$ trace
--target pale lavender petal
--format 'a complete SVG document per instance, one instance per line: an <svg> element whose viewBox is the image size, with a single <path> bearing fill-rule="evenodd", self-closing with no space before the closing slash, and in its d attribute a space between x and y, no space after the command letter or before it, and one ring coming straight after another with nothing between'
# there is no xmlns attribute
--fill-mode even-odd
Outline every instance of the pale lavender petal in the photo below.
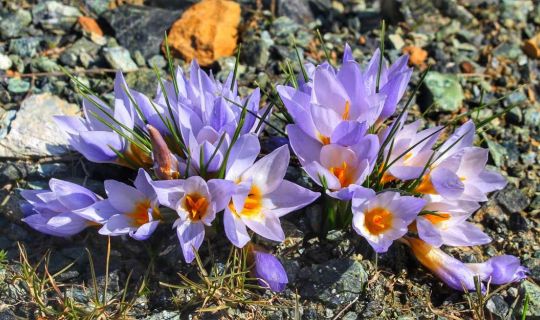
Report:
<svg viewBox="0 0 540 320"><path fill-rule="evenodd" d="M238 139L231 149L227 163L226 179L235 180L246 170L253 164L257 157L260 152L260 146L259 142L258 137L252 134L245 134L238 138Z"/></svg>
<svg viewBox="0 0 540 320"><path fill-rule="evenodd" d="M493 284L501 285L507 283L519 281L527 277L528 269L520 265L519 258L509 255L503 255L494 257L483 263L468 264L466 265L480 275L482 280L487 281Z"/></svg>
<svg viewBox="0 0 540 320"><path fill-rule="evenodd" d="M118 157L116 153L112 150L114 149L119 152L123 152L126 146L124 140L117 133L108 131L86 131L79 134L79 140L74 140L73 147L82 154L84 157L93 162L110 162L115 161Z"/></svg>
<svg viewBox="0 0 540 320"><path fill-rule="evenodd" d="M137 205L137 203L146 198L144 194L138 190L124 183L113 180L106 180L104 183L104 187L111 205L112 207L121 212L126 213L130 213L134 211Z"/></svg>
<svg viewBox="0 0 540 320"><path fill-rule="evenodd" d="M389 207L389 208L395 215L409 224L416 218L418 214L426 204L426 200L420 198L409 196L399 196L398 198L393 200Z"/></svg>
<svg viewBox="0 0 540 320"><path fill-rule="evenodd" d="M134 185L136 188L138 190L148 198L154 200L157 196L151 183L152 181L151 177L148 174L145 170L141 168L138 172L137 176L134 182Z"/></svg>
<svg viewBox="0 0 540 320"><path fill-rule="evenodd" d="M357 144L364 136L368 128L365 122L351 121L343 121L336 127L330 138L331 143L335 143L344 146L351 146ZM378 145L378 139L377 142Z"/></svg>
<svg viewBox="0 0 540 320"><path fill-rule="evenodd" d="M301 163L308 163L314 161L319 161L320 152L323 145L318 141L314 139L309 136L296 125L288 125L286 129L291 147Z"/></svg>
<svg viewBox="0 0 540 320"><path fill-rule="evenodd" d="M215 211L217 212L221 211L229 204L231 200L231 196L234 191L235 183L231 181L220 179L212 179L207 182L208 187L211 195L212 201L216 207Z"/></svg>
<svg viewBox="0 0 540 320"><path fill-rule="evenodd" d="M279 218L266 216L261 219L252 219L248 218L246 219L242 218L242 220L246 226L259 235L273 241L282 242L285 238L283 230L281 226Z"/></svg>
<svg viewBox="0 0 540 320"><path fill-rule="evenodd" d="M471 223L467 222L462 222L461 224L453 226L447 230L443 234L443 240L445 245L454 246L473 246L486 244L491 242L491 238L477 227Z"/></svg>
<svg viewBox="0 0 540 320"><path fill-rule="evenodd" d="M87 220L92 221L96 223L102 224L106 223L111 216L122 213L121 212L112 207L108 199L99 201L88 207L81 209L72 211L74 214L83 218Z"/></svg>
<svg viewBox="0 0 540 320"><path fill-rule="evenodd" d="M279 186L285 175L289 162L290 156L288 146L282 146L259 160L242 174L243 179L251 178L253 183L257 186L263 194L272 192Z"/></svg>
<svg viewBox="0 0 540 320"><path fill-rule="evenodd" d="M151 183L156 194L158 199L158 202L162 205L168 207L172 209L176 209L178 202L183 195L184 191L183 185L184 187L185 180L163 180L159 181L154 181Z"/></svg>
<svg viewBox="0 0 540 320"><path fill-rule="evenodd" d="M179 241L181 246L185 261L190 264L195 258L195 254L194 250L198 250L202 244L205 234L204 225L201 223L191 223L187 220L180 223L176 226L176 230Z"/></svg>
<svg viewBox="0 0 540 320"><path fill-rule="evenodd" d="M83 119L79 116L52 116L57 126L65 132L70 135L75 135L88 130L84 123L83 124Z"/></svg>
<svg viewBox="0 0 540 320"><path fill-rule="evenodd" d="M432 171L430 175L431 181L437 193L444 197L448 199L456 199L460 197L463 192L465 187L463 183L457 175L453 172L445 168L437 168Z"/></svg>
<svg viewBox="0 0 540 320"><path fill-rule="evenodd" d="M342 188L340 182L336 176L332 174L329 170L322 166L320 163L313 161L313 162L306 164L303 168L310 177L314 181L321 186L323 186L323 181L322 183L321 178L325 179L326 183L326 187L331 190L337 190Z"/></svg>
<svg viewBox="0 0 540 320"><path fill-rule="evenodd" d="M227 206L224 211L223 218L225 233L227 237L231 242L234 245L239 248L243 248L250 240L250 237L248 233L245 225L242 220L234 216Z"/></svg>
<svg viewBox="0 0 540 320"><path fill-rule="evenodd" d="M128 234L133 238L140 241L148 239L150 237L157 227L159 223L159 221L151 221L149 222L144 224L139 227L135 232L132 231Z"/></svg>
<svg viewBox="0 0 540 320"><path fill-rule="evenodd" d="M124 214L117 214L110 217L106 223L102 227L98 232L103 235L117 236L127 234L131 231L137 230L133 225L133 221L129 217Z"/></svg>
<svg viewBox="0 0 540 320"><path fill-rule="evenodd" d="M98 200L97 196L91 191L79 185L69 182L53 178L49 180L49 185L51 189L55 194L59 202L68 209L73 210L80 209L88 206L92 204Z"/></svg>
<svg viewBox="0 0 540 320"><path fill-rule="evenodd" d="M430 221L420 215L416 220L416 224L418 232L418 236L423 240L431 245L435 247L440 247L444 242L442 238L441 231L433 225Z"/></svg>
<svg viewBox="0 0 540 320"><path fill-rule="evenodd" d="M259 279L259 283L262 287L266 287L275 292L282 292L285 288L288 282L288 278L285 270L282 264L276 257L271 254L255 250L253 251L254 263L254 269L255 277Z"/></svg>
<svg viewBox="0 0 540 320"><path fill-rule="evenodd" d="M271 211L274 216L280 217L286 214L304 207L317 199L320 195L320 193L314 192L293 183L283 179L281 183L273 192L266 194L264 199L265 203L265 208Z"/></svg>

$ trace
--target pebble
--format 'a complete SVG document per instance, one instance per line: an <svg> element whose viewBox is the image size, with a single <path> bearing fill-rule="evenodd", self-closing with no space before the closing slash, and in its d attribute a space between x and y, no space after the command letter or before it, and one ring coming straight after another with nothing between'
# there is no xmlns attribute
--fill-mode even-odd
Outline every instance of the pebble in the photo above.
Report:
<svg viewBox="0 0 540 320"><path fill-rule="evenodd" d="M32 22L32 17L29 11L22 9L18 9L13 12L10 12L4 15L0 16L0 37L4 39L16 38L20 36L22 31Z"/></svg>
<svg viewBox="0 0 540 320"><path fill-rule="evenodd" d="M59 156L65 154L69 149L67 138L54 122L53 115L74 115L79 113L79 106L70 104L60 98L47 93L43 94L33 95L23 101L15 119L11 122L11 128L7 136L0 140L0 157L32 157Z"/></svg>
<svg viewBox="0 0 540 320"><path fill-rule="evenodd" d="M62 34L71 29L78 19L78 17L82 15L80 11L75 7L65 5L57 1L43 1L32 7L32 15L34 19L34 23L39 24L44 28L58 34Z"/></svg>
<svg viewBox="0 0 540 320"><path fill-rule="evenodd" d="M427 108L433 103L435 104L434 109L439 111L448 112L454 112L458 111L462 104L464 97L463 90L456 76L449 74L445 74L437 72L429 72L425 78L423 89L419 98L419 103L421 103L423 108Z"/></svg>
<svg viewBox="0 0 540 320"><path fill-rule="evenodd" d="M103 53L105 58L112 68L117 69L123 72L129 72L138 70L138 66L132 59L129 52L126 48L120 47L111 47L113 48L108 47L103 49Z"/></svg>
<svg viewBox="0 0 540 320"><path fill-rule="evenodd" d="M167 60L161 55L155 55L148 60L148 65L153 68L155 65L158 69L162 69L166 67L167 65Z"/></svg>
<svg viewBox="0 0 540 320"><path fill-rule="evenodd" d="M540 286L528 281L524 281L519 285L519 290L520 300L516 306L515 310L515 314L517 318L521 319L524 308L524 299L527 294L529 297L528 307L525 319L536 319L540 317Z"/></svg>
<svg viewBox="0 0 540 320"><path fill-rule="evenodd" d="M525 209L529 204L530 200L523 192L512 185L508 184L505 188L496 195L496 200L502 207L504 209L510 213L518 213Z"/></svg>
<svg viewBox="0 0 540 320"><path fill-rule="evenodd" d="M11 39L9 45L9 52L17 55L23 57L32 57L36 55L39 49L42 39L41 37L23 37L25 38Z"/></svg>
<svg viewBox="0 0 540 320"><path fill-rule="evenodd" d="M7 55L0 53L0 70L7 70L11 68L13 64L13 63L9 57Z"/></svg>
<svg viewBox="0 0 540 320"><path fill-rule="evenodd" d="M8 81L8 91L15 94L19 94L26 93L30 88L30 82L26 80L24 80L20 78L10 78Z"/></svg>

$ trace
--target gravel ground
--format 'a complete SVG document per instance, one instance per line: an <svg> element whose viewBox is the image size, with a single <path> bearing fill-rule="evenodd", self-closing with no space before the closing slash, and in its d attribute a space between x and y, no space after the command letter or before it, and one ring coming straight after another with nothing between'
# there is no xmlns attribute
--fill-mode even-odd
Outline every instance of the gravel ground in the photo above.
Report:
<svg viewBox="0 0 540 320"><path fill-rule="evenodd" d="M173 290L158 283L180 284L179 272L197 279L197 268L183 263L175 234L164 225L144 244L128 238L113 237L108 255L106 237L97 237L94 229L66 240L38 234L21 223L19 188L44 188L51 176L81 183L101 194L103 179L129 180L134 173L116 166L93 164L66 149L66 141L52 123L51 114L77 114L80 99L68 78L62 75L61 66L70 69L82 81L110 100L115 69L124 70L129 86L153 96L155 89L154 65L165 76L167 65L160 49L163 35L195 0L146 1L72 0L58 1L0 0L0 248L6 255L0 254L0 319L40 319L46 304L52 310L63 310L65 318L79 318L71 309L95 310L94 294L102 298L106 286L108 299L115 298L107 310L124 310L125 317L141 319L294 319L469 319L483 314L487 319L521 319L525 296L529 296L527 319L540 319L540 164L540 143L539 62L540 2L527 0L405 0L397 1L343 0L239 0L242 9L238 40L242 45L239 72L241 92L248 93L256 82L269 90L269 83L285 81L279 65L286 59L297 61L291 36L304 58L315 63L325 58L315 31L319 29L334 61L340 61L344 43L349 43L357 60L364 63L379 44L381 18L387 22L385 54L392 61L407 51L415 68L409 91L418 83L420 73L430 66L432 71L415 99L409 117L422 119L430 127L486 102L506 97L472 116L483 120L509 106L516 105L509 113L492 121L479 136L478 144L490 150L490 165L502 172L510 181L505 189L493 194L473 218L494 240L486 246L445 250L466 262L482 261L497 254L515 254L531 271L529 280L493 289L488 301L478 301L476 294L468 295L454 291L425 271L402 244L394 244L388 253L376 257L367 243L351 231L332 231L325 237L318 237L322 204L316 203L283 219L287 240L275 247L288 272L290 283L286 292L276 295L257 291L257 298L271 306L242 303L214 312L197 312L197 293L190 289ZM211 235L200 257L213 257L215 265L221 268L230 250L221 235ZM221 80L234 68L235 56L214 57L207 67ZM45 272L44 263L34 272L21 256L34 266L45 256L49 273L55 277L56 288L42 276ZM310 184L299 168L292 165L287 178L304 185ZM276 142L265 137L277 135L270 127L263 139L263 151L271 151ZM68 306L62 298L70 297L79 307ZM129 303L120 303L125 286ZM49 290L42 302L36 299L44 289ZM178 58L175 62L186 67L185 60ZM20 255L23 247L28 255Z"/></svg>

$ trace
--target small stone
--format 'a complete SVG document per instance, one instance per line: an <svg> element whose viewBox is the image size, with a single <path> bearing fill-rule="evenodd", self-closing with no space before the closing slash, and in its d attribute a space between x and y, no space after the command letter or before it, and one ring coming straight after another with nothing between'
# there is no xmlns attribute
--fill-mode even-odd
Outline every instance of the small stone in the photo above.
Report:
<svg viewBox="0 0 540 320"><path fill-rule="evenodd" d="M530 201L528 197L520 190L510 184L509 184L496 195L497 202L501 205L503 209L510 213L518 213L525 209L529 205Z"/></svg>
<svg viewBox="0 0 540 320"><path fill-rule="evenodd" d="M91 63L95 62L96 56L101 46L85 38L81 38L74 43L66 50L61 54L60 59L62 63L75 68L80 61L83 66L88 67ZM83 59L87 60L83 64ZM90 56L90 60L87 59Z"/></svg>
<svg viewBox="0 0 540 320"><path fill-rule="evenodd" d="M129 87L145 94L151 97L151 96L155 94L157 77L155 71L147 68L145 69L140 69L134 72L128 73L125 77L127 83Z"/></svg>
<svg viewBox="0 0 540 320"><path fill-rule="evenodd" d="M245 36L244 44L241 51L242 59L246 64L251 65L257 66L261 68L264 68L268 62L270 57L270 47L275 44L267 30L261 32L260 36L253 35Z"/></svg>
<svg viewBox="0 0 540 320"><path fill-rule="evenodd" d="M155 65L158 69L162 69L166 67L167 66L167 62L163 56L159 55L156 55L154 56L148 60L148 65L153 68Z"/></svg>
<svg viewBox="0 0 540 320"><path fill-rule="evenodd" d="M192 6L183 13L181 18L174 23L169 33L168 37L171 50L175 53L179 54L189 61L196 59L202 66L206 66L210 65L220 58L230 56L235 52L237 40L237 30L241 17L241 9L239 4L233 1L221 0L204 0Z"/></svg>
<svg viewBox="0 0 540 320"><path fill-rule="evenodd" d="M431 72L426 75L419 102L424 109L435 103L435 109L446 112L454 112L458 111L462 104L464 97L463 90L456 76L437 72Z"/></svg>
<svg viewBox="0 0 540 320"><path fill-rule="evenodd" d="M0 140L0 157L23 157L58 156L66 153L69 149L69 144L65 135L53 121L53 115L75 115L79 113L79 106L70 104L60 98L47 93L37 95L32 95L23 101L15 119L11 124L11 128L7 136Z"/></svg>
<svg viewBox="0 0 540 320"><path fill-rule="evenodd" d="M506 319L510 309L508 305L504 299L501 295L496 294L489 299L486 304L486 308L492 313L492 315L496 316L496 319Z"/></svg>
<svg viewBox="0 0 540 320"><path fill-rule="evenodd" d="M282 0L278 2L278 16L285 16L290 18L296 22L300 24L308 24L314 20L313 14L310 8L310 1L306 0Z"/></svg>
<svg viewBox="0 0 540 320"><path fill-rule="evenodd" d="M24 80L20 78L10 78L8 81L8 89L11 93L20 94L25 93L29 90L31 86L29 81Z"/></svg>
<svg viewBox="0 0 540 320"><path fill-rule="evenodd" d="M308 270L302 270L303 277L306 281L305 285L300 287L300 293L303 298L317 298L329 306L334 307L348 303L354 300L355 297L362 293L364 287L367 282L368 275L360 262L350 259L335 259L322 264L314 265Z"/></svg>
<svg viewBox="0 0 540 320"><path fill-rule="evenodd" d="M45 29L59 34L63 34L67 31L71 29L78 19L82 14L76 7L68 6L56 1L45 1L39 3L33 7L32 12L34 19L34 23L39 24Z"/></svg>
<svg viewBox="0 0 540 320"><path fill-rule="evenodd" d="M524 113L524 121L525 125L530 126L528 127L539 128L540 126L540 111L538 107L527 107Z"/></svg>
<svg viewBox="0 0 540 320"><path fill-rule="evenodd" d="M471 62L467 61L464 61L460 63L460 69L463 73L470 74L475 72L475 68L473 64Z"/></svg>
<svg viewBox="0 0 540 320"><path fill-rule="evenodd" d="M48 72L56 72L61 70L59 65L54 61L44 56L39 57L35 58L31 61L31 68L37 70L37 71Z"/></svg>
<svg viewBox="0 0 540 320"><path fill-rule="evenodd" d="M13 12L10 12L6 15L0 17L0 36L4 39L17 38L21 33L32 21L32 17L29 11L22 9L18 9Z"/></svg>
<svg viewBox="0 0 540 320"><path fill-rule="evenodd" d="M141 50L137 50L132 54L133 59L138 66L142 68L146 67L146 61L144 57L140 51Z"/></svg>
<svg viewBox="0 0 540 320"><path fill-rule="evenodd" d="M515 314L518 319L522 319L522 313L524 309L524 301L526 296L528 296L528 306L526 315L525 319L536 319L540 318L540 286L528 281L523 281L519 288L519 292L520 300L516 306L515 310Z"/></svg>
<svg viewBox="0 0 540 320"><path fill-rule="evenodd" d="M271 32L274 36L274 40L279 44L288 45L290 42L290 37L296 33L300 29L300 25L291 19L287 17L282 16L274 20L271 27Z"/></svg>
<svg viewBox="0 0 540 320"><path fill-rule="evenodd" d="M7 70L11 68L13 64L13 63L9 57L8 56L1 53L0 54L0 70Z"/></svg>
<svg viewBox="0 0 540 320"><path fill-rule="evenodd" d="M388 36L388 38L396 50L401 50L405 45L405 43L401 35L397 34L392 34Z"/></svg>
<svg viewBox="0 0 540 320"><path fill-rule="evenodd" d="M402 49L403 53L405 53L409 55L409 63L412 65L418 66L422 66L425 62L428 56L428 55L427 51L419 47L413 46L408 46Z"/></svg>
<svg viewBox="0 0 540 320"><path fill-rule="evenodd" d="M173 22L177 20L181 12L177 10L169 10L152 7L144 7L128 5L124 5L112 10L110 10L103 14L104 20L111 26L115 33L115 37L121 45L133 52L139 50L146 59L160 53L160 45L163 41L165 32L170 28Z"/></svg>
<svg viewBox="0 0 540 320"><path fill-rule="evenodd" d="M151 315L146 318L148 320L180 320L181 318L179 313L177 312L164 310L164 311L157 313Z"/></svg>
<svg viewBox="0 0 540 320"><path fill-rule="evenodd" d="M101 36L103 36L103 32L96 20L90 17L82 16L78 17L78 22L83 30L89 33L94 34Z"/></svg>
<svg viewBox="0 0 540 320"><path fill-rule="evenodd" d="M42 39L39 37L24 37L26 38L11 39L9 46L9 52L16 55L23 57L32 57L36 55L38 51Z"/></svg>
<svg viewBox="0 0 540 320"><path fill-rule="evenodd" d="M138 70L138 67L132 59L129 52L126 48L120 47L115 47L111 48L104 48L103 50L104 56L107 61L111 66L112 68L120 70L123 72L129 72Z"/></svg>

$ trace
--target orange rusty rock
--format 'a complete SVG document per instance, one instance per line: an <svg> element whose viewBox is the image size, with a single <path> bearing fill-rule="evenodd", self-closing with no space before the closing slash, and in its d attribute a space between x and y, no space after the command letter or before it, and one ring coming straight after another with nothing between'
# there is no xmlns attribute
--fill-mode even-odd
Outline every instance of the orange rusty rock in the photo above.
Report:
<svg viewBox="0 0 540 320"><path fill-rule="evenodd" d="M103 32L102 30L96 21L96 20L90 17L80 16L78 19L79 24L81 25L82 29L90 33L97 34L95 35L103 36Z"/></svg>
<svg viewBox="0 0 540 320"><path fill-rule="evenodd" d="M461 65L459 65L462 72L468 74L474 73L475 69L474 65L470 62L468 61L464 61L459 64Z"/></svg>
<svg viewBox="0 0 540 320"><path fill-rule="evenodd" d="M239 4L233 1L221 0L204 0L192 6L183 13L181 18L174 23L168 35L168 39L170 48L173 53L182 55L188 62L195 58L203 66L207 66L211 64L221 57L231 56L235 51L237 43L238 31L238 27L241 17L241 9Z"/></svg>
<svg viewBox="0 0 540 320"><path fill-rule="evenodd" d="M426 50L425 50L420 47L412 46L408 46L403 48L403 53L405 53L409 54L409 64L417 66L422 66L427 58L428 54Z"/></svg>
<svg viewBox="0 0 540 320"><path fill-rule="evenodd" d="M540 32L533 37L532 38L525 41L522 47L523 50L525 54L531 58L537 59L540 58Z"/></svg>

